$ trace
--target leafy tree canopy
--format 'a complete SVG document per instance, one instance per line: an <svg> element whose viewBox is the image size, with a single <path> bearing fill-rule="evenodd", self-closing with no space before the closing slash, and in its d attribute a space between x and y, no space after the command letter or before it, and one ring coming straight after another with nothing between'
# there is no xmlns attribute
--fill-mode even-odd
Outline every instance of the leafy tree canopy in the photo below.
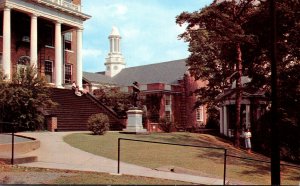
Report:
<svg viewBox="0 0 300 186"><path fill-rule="evenodd" d="M197 79L208 80L207 87L197 90L199 97L198 104L208 103L209 107L218 105L218 101L215 98L227 87L231 84L235 73L239 69L235 67L238 57L241 57L242 63L242 74L252 78L250 86L254 89L263 89L270 93L271 57L270 58L271 38L271 18L269 14L269 9L270 5L268 0L228 0L220 1L215 0L211 5L193 13L184 12L177 16L176 21L179 25L186 25L186 31L178 36L189 44L189 50L191 53L187 60L187 64L190 68L191 74ZM278 94L278 102L281 124L286 125L285 129L299 131L300 113L300 63L299 59L300 51L300 43L299 39L300 33L300 4L299 0L276 0L276 12L277 30L276 34L277 44L277 61L279 93ZM299 147L300 137L295 138L293 144L286 145L288 140L287 134L281 134L281 144L293 151L295 157L299 156ZM240 45L240 53L238 52L236 43ZM263 131L266 132L270 129L264 128Z"/></svg>
<svg viewBox="0 0 300 186"><path fill-rule="evenodd" d="M32 130L41 129L44 123L44 118L43 111L48 108L52 107L56 105L50 98L49 94L49 90L46 85L46 82L42 78L37 75L35 68L28 66L25 70L18 73L14 74L11 82L6 82L1 74L0 79L0 121L5 122L9 122L16 123L16 131L28 130ZM10 130L10 126L4 124L2 130Z"/></svg>

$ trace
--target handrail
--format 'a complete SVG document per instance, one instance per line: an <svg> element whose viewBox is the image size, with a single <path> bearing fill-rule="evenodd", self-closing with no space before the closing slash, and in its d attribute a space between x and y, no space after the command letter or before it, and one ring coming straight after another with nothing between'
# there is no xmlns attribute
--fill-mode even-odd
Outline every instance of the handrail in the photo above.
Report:
<svg viewBox="0 0 300 186"><path fill-rule="evenodd" d="M14 165L14 146L15 142L14 144L15 129L15 125L18 123L12 122L0 122L2 124L11 124L13 126L12 129L12 145L11 143L12 147L11 145L12 150L11 153L12 151L11 158L11 164Z"/></svg>
<svg viewBox="0 0 300 186"><path fill-rule="evenodd" d="M112 115L118 119L123 119L121 118L117 115L117 113L107 106L102 103L91 94L90 93L86 93L87 97L91 99L96 102L96 103L100 105L109 111Z"/></svg>
<svg viewBox="0 0 300 186"><path fill-rule="evenodd" d="M260 160L259 159L247 158L233 155L227 154L227 150L226 148L218 147L211 147L195 145L181 144L170 143L164 142L153 141L141 140L132 139L124 138L118 138L118 168L117 173L120 174L120 167L121 149L120 151L121 144L121 140L133 141L138 142L150 143L159 144L173 145L177 146L181 146L194 147L211 149L224 150L224 169L223 182L224 186L226 182L226 173L227 157L231 157L236 158L247 160L260 162L267 163L271 163L270 161ZM300 166L287 164L281 163L280 165L292 167L296 168L300 168Z"/></svg>
<svg viewBox="0 0 300 186"><path fill-rule="evenodd" d="M227 149L220 147L215 147L201 146L197 145L181 144L172 143L162 142L154 141L140 140L124 138L118 138L118 172L116 173L120 174L120 159L121 155L120 152L121 140L133 141L138 142L148 143L161 144L170 145L181 146L192 147L205 148L209 149L224 150L224 168L223 181L223 185L225 185L226 181L226 163Z"/></svg>
<svg viewBox="0 0 300 186"><path fill-rule="evenodd" d="M227 156L230 157L241 159L253 161L265 163L270 163L268 164L272 163L270 161L255 159L251 158L247 158L233 155L228 154ZM300 166L296 165L287 164L283 163L280 163L280 165L287 166L291 167L300 168Z"/></svg>

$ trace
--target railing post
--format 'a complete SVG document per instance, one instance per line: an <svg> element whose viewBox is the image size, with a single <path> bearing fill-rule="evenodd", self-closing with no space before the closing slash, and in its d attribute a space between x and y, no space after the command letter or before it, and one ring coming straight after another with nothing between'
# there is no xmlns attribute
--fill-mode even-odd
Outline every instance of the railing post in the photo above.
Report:
<svg viewBox="0 0 300 186"><path fill-rule="evenodd" d="M14 124L12 127L12 153L11 160L11 164L14 165Z"/></svg>
<svg viewBox="0 0 300 186"><path fill-rule="evenodd" d="M116 173L120 174L120 138L118 138L118 172Z"/></svg>
<svg viewBox="0 0 300 186"><path fill-rule="evenodd" d="M226 183L226 165L227 161L226 163L227 153L227 149L224 149L224 171L223 184L224 186Z"/></svg>

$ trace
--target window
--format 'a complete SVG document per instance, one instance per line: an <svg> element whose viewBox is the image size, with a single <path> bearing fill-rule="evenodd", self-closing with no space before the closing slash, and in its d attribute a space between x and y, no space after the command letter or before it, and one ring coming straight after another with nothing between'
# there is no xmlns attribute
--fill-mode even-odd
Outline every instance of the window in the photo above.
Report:
<svg viewBox="0 0 300 186"><path fill-rule="evenodd" d="M20 75L25 73L26 66L27 67L30 63L30 57L28 56L22 56L18 59L17 70L18 74Z"/></svg>
<svg viewBox="0 0 300 186"><path fill-rule="evenodd" d="M165 101L165 105L171 105L171 95L166 95Z"/></svg>
<svg viewBox="0 0 300 186"><path fill-rule="evenodd" d="M46 25L45 28L44 36L43 38L45 41L45 45L50 46L54 46L54 30L53 25Z"/></svg>
<svg viewBox="0 0 300 186"><path fill-rule="evenodd" d="M72 32L69 32L64 34L65 40L66 41L72 41Z"/></svg>
<svg viewBox="0 0 300 186"><path fill-rule="evenodd" d="M65 33L64 36L64 40L65 50L72 50L72 32L67 32L69 33Z"/></svg>
<svg viewBox="0 0 300 186"><path fill-rule="evenodd" d="M204 119L203 117L205 116L203 116L204 114L203 106L199 106L196 110L196 120L198 121L202 121L203 123Z"/></svg>
<svg viewBox="0 0 300 186"><path fill-rule="evenodd" d="M70 64L65 64L65 83L71 83L72 75L72 65Z"/></svg>
<svg viewBox="0 0 300 186"><path fill-rule="evenodd" d="M53 73L53 65L52 61L45 61L45 72L46 82L48 83L52 83L53 81L53 77L52 79Z"/></svg>

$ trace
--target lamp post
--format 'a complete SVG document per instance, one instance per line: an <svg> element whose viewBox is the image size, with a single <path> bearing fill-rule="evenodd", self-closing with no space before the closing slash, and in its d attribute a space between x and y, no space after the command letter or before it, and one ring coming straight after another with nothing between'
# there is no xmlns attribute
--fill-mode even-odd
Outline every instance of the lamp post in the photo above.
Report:
<svg viewBox="0 0 300 186"><path fill-rule="evenodd" d="M271 43L272 43L270 47L271 57L271 88L272 92L271 99L272 104L271 109L271 184L274 185L280 185L280 163L279 132L278 127L277 106L277 58L276 60L277 52L277 48L276 43L277 39L276 37L277 33L276 14L276 0L270 0L270 5L271 27Z"/></svg>

